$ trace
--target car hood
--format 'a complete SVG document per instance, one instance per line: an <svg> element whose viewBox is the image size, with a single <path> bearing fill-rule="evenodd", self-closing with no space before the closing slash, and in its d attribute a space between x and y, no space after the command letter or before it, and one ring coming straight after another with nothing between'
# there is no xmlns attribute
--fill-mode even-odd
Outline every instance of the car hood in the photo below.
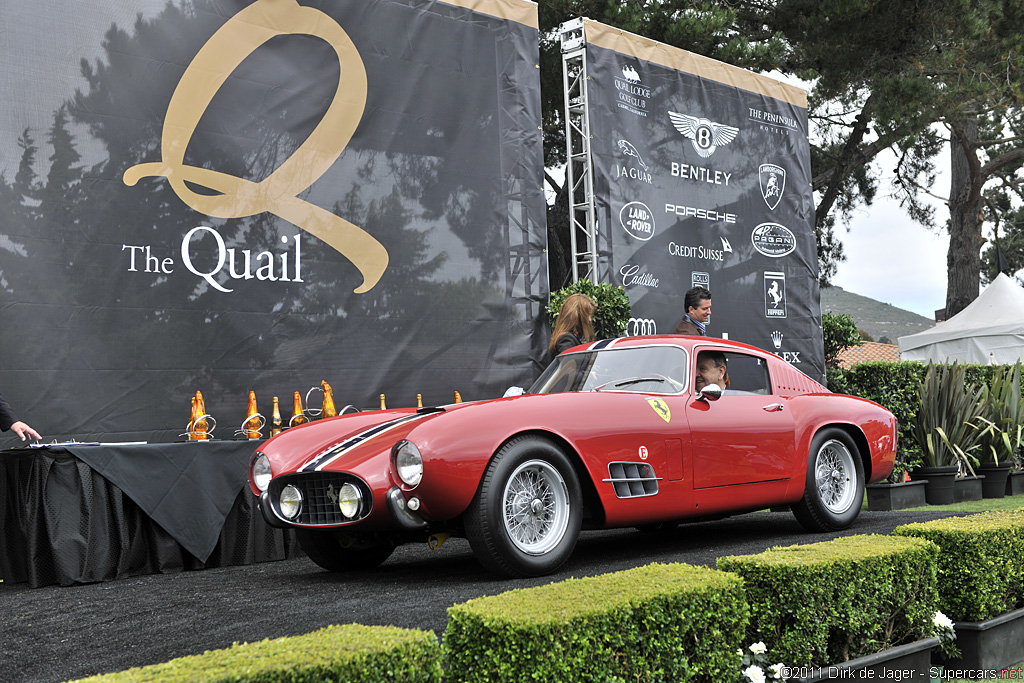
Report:
<svg viewBox="0 0 1024 683"><path fill-rule="evenodd" d="M319 420L288 429L264 443L258 450L270 458L276 472L293 471L315 471L325 469L345 457L347 467L355 464L350 457L355 457L360 461L389 450L395 442L405 437L414 426L445 412L445 408L414 408L351 414Z"/></svg>

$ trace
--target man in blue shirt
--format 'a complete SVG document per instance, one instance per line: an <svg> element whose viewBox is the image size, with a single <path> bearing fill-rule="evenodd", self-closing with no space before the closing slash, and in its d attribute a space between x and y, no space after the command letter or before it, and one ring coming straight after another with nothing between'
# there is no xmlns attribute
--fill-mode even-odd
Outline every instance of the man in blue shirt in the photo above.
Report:
<svg viewBox="0 0 1024 683"><path fill-rule="evenodd" d="M711 312L711 294L709 290L701 286L696 286L685 292L684 303L686 313L675 329L674 334L706 336L706 328Z"/></svg>

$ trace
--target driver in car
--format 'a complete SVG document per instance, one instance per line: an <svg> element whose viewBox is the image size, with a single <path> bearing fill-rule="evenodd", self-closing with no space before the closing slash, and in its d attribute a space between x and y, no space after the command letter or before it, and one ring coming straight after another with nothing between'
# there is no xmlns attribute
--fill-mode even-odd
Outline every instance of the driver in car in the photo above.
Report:
<svg viewBox="0 0 1024 683"><path fill-rule="evenodd" d="M715 384L724 390L729 386L728 370L725 356L722 352L714 351L703 351L698 354L694 387L697 393L706 385Z"/></svg>

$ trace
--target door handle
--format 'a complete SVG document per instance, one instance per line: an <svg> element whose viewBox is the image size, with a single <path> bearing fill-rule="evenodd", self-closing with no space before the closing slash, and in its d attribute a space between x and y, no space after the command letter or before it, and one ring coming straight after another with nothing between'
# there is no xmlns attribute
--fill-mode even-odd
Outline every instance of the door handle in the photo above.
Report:
<svg viewBox="0 0 1024 683"><path fill-rule="evenodd" d="M780 403L770 404L762 407L762 409L768 412L778 412L784 410L784 405Z"/></svg>

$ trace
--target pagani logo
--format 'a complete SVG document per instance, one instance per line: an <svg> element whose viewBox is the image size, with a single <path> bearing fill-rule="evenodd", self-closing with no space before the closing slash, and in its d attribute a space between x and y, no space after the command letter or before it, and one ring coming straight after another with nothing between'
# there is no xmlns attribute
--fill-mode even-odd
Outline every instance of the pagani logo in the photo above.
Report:
<svg viewBox="0 0 1024 683"><path fill-rule="evenodd" d="M223 218L242 218L269 211L328 244L351 261L360 272L364 280L354 291L361 294L373 288L388 267L389 252L370 234L346 220L298 197L328 170L345 149L360 122L367 98L367 78L363 62L352 40L334 20L317 9L301 6L294 0L257 0L227 21L198 52L182 76L170 100L164 121L161 143L162 160L129 167L122 176L125 184L132 187L144 177L165 177L176 195L189 207L208 216ZM247 57L264 44L281 35L310 35L324 40L335 50L341 69L334 99L318 124L292 156L260 182L254 182L210 169L185 165L183 158L196 127L224 82ZM193 191L188 184L210 191L204 194Z"/></svg>
<svg viewBox="0 0 1024 683"><path fill-rule="evenodd" d="M668 115L672 123L679 133L692 142L694 148L702 158L708 158L716 151L717 147L726 145L736 138L739 132L739 128L713 122L707 119L669 111Z"/></svg>
<svg viewBox="0 0 1024 683"><path fill-rule="evenodd" d="M671 413L668 405L660 398L651 398L646 400L654 410L666 423L670 423L671 417Z"/></svg>
<svg viewBox="0 0 1024 683"><path fill-rule="evenodd" d="M634 238L643 241L647 241L653 236L655 229L654 216L648 206L641 202L630 202L623 206L620 212L620 222L625 231Z"/></svg>
<svg viewBox="0 0 1024 683"><path fill-rule="evenodd" d="M795 236L790 230L781 224L768 222L756 226L751 235L751 241L755 249L760 253L768 257L777 258L787 255L794 251L796 244Z"/></svg>
<svg viewBox="0 0 1024 683"><path fill-rule="evenodd" d="M761 164L759 167L759 176L761 192L764 199L770 210L774 210L781 200L785 186L786 176L786 170L780 166L773 164Z"/></svg>
<svg viewBox="0 0 1024 683"><path fill-rule="evenodd" d="M628 322L627 328L629 336L651 336L657 334L657 327L656 322L652 319L630 318Z"/></svg>

